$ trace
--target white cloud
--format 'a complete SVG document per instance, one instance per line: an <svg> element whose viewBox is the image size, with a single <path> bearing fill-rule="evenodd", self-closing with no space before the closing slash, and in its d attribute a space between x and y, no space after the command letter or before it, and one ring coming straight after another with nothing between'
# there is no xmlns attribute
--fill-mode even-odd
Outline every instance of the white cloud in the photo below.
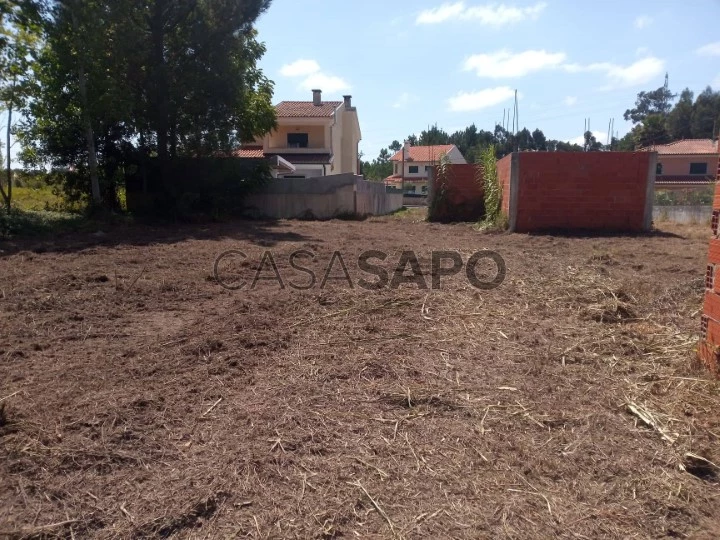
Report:
<svg viewBox="0 0 720 540"><path fill-rule="evenodd" d="M340 77L322 73L316 73L309 76L302 81L300 87L305 90L320 89L326 92L333 93L340 91L348 90L351 88L350 84Z"/></svg>
<svg viewBox="0 0 720 540"><path fill-rule="evenodd" d="M720 74L718 74L714 79L711 84L711 86L717 91L719 88L720 90Z"/></svg>
<svg viewBox="0 0 720 540"><path fill-rule="evenodd" d="M464 61L464 69L468 71L475 71L479 77L496 78L510 78L521 77L545 69L559 67L566 59L565 53L551 53L544 50L529 50L518 53L513 53L507 50L501 50L490 54L480 54L471 56Z"/></svg>
<svg viewBox="0 0 720 540"><path fill-rule="evenodd" d="M636 56L640 57L647 56L651 54L650 48L643 46L637 48L635 52Z"/></svg>
<svg viewBox="0 0 720 540"><path fill-rule="evenodd" d="M665 69L665 62L655 57L647 57L625 66L607 62L588 64L590 65L567 64L563 67L570 73L589 72L600 72L605 73L609 80L608 84L601 89L605 90L629 87L647 83L663 73Z"/></svg>
<svg viewBox="0 0 720 540"><path fill-rule="evenodd" d="M300 59L292 63L284 65L280 71L281 75L288 77L292 77L307 76L319 72L320 68L319 64L314 60Z"/></svg>
<svg viewBox="0 0 720 540"><path fill-rule="evenodd" d="M710 43L701 47L696 50L696 54L703 56L720 56L720 41L716 42Z"/></svg>
<svg viewBox="0 0 720 540"><path fill-rule="evenodd" d="M320 89L326 92L332 93L351 89L350 84L342 78L322 71L318 62L314 60L301 59L289 64L284 65L280 71L281 75L291 78L303 78L298 87L304 90Z"/></svg>
<svg viewBox="0 0 720 540"><path fill-rule="evenodd" d="M641 15L636 18L634 22L635 29L643 29L649 26L653 22L653 18L649 16L645 15Z"/></svg>
<svg viewBox="0 0 720 540"><path fill-rule="evenodd" d="M456 2L458 3L451 4L447 3L435 8L424 10L418 16L416 20L416 24L435 24L447 21L448 20L461 17L465 9L464 2Z"/></svg>
<svg viewBox="0 0 720 540"><path fill-rule="evenodd" d="M571 107L577 104L578 100L579 99L575 96L567 96L564 100L564 104L569 107Z"/></svg>
<svg viewBox="0 0 720 540"><path fill-rule="evenodd" d="M413 94L405 92L400 95L396 101L392 106L393 108L400 109L404 109L412 103L418 102L419 98Z"/></svg>
<svg viewBox="0 0 720 540"><path fill-rule="evenodd" d="M474 93L461 92L448 100L449 110L453 112L464 112L475 111L490 107L512 99L516 92L508 86L485 89Z"/></svg>
<svg viewBox="0 0 720 540"><path fill-rule="evenodd" d="M607 142L607 138L608 134L598 131L592 131L592 134L598 142L604 144ZM576 137L565 141L571 144L576 144L583 147L585 140L584 135L580 135Z"/></svg>
<svg viewBox="0 0 720 540"><path fill-rule="evenodd" d="M435 8L424 10L417 15L416 24L437 24L451 20L472 21L477 21L484 25L493 26L501 26L522 21L528 19L537 19L547 6L546 2L539 2L531 6L519 7L502 4L488 4L477 6L467 6L463 0L455 3L445 3Z"/></svg>

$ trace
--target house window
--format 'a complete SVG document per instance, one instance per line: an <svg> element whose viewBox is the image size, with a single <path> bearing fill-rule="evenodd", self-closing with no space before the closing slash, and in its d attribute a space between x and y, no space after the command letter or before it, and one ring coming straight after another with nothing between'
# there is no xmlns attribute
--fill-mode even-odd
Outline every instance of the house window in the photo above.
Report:
<svg viewBox="0 0 720 540"><path fill-rule="evenodd" d="M661 163L657 163L656 168L656 174L658 175L662 175L663 173L663 164Z"/></svg>
<svg viewBox="0 0 720 540"><path fill-rule="evenodd" d="M707 174L707 163L691 163L690 166L690 174L692 175L696 175Z"/></svg>
<svg viewBox="0 0 720 540"><path fill-rule="evenodd" d="M423 193L427 193L428 189L428 187L426 186L422 186L422 191Z"/></svg>
<svg viewBox="0 0 720 540"><path fill-rule="evenodd" d="M419 172L419 166L409 166L409 174L418 174Z"/></svg>
<svg viewBox="0 0 720 540"><path fill-rule="evenodd" d="M425 171L426 173L430 171L432 168L432 166L425 166Z"/></svg>
<svg viewBox="0 0 720 540"><path fill-rule="evenodd" d="M307 133L289 133L287 136L287 148L308 148L309 137Z"/></svg>

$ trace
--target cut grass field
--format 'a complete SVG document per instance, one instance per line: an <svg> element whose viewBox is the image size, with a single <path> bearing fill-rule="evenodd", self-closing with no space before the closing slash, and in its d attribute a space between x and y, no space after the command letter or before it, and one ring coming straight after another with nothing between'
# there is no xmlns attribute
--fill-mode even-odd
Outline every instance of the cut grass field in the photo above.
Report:
<svg viewBox="0 0 720 540"><path fill-rule="evenodd" d="M720 537L720 385L694 366L707 256L708 229L667 225L650 235L586 237L479 233L470 226L429 224L410 214L361 221L232 223L198 226L128 226L100 237L86 233L0 243L0 406L0 536L50 538L716 538ZM402 251L414 250L429 283L432 251L457 249L464 257L486 248L500 253L507 263L507 279L497 290L473 289L463 274L443 278L443 290L418 290L415 286L367 291L358 287L357 257L368 249L388 252L385 268L391 273ZM270 250L287 287L263 280L256 290L229 291L218 286L212 269L216 256L230 250L243 250L249 260L233 269L233 277L251 281L265 251ZM335 251L342 253L356 288L339 279L320 290L320 280ZM316 258L296 261L319 274L314 288L295 292L287 283L307 283L309 277L290 266L291 253L309 250Z"/></svg>

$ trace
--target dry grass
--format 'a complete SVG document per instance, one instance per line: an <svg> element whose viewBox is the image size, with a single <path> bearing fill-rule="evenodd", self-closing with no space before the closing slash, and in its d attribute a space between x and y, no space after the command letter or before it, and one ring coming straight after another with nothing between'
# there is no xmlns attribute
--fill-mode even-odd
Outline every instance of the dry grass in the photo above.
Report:
<svg viewBox="0 0 720 540"><path fill-rule="evenodd" d="M250 224L110 234L102 246L88 236L63 246L16 246L0 262L3 274L0 316L8 337L0 338L0 396L7 412L1 429L0 532L15 537L215 537L289 538L668 537L714 538L718 535L720 386L693 365L707 247L701 232L674 228L670 236L588 238L479 234L467 225L432 225L415 220L374 219L363 222ZM459 249L466 258L481 247L498 250L508 262L508 280L496 291L476 291L459 276L445 281L441 291L348 289L336 282L328 290L277 291L268 282L255 292L233 293L217 288L211 277L213 256L235 247L254 257L271 247L282 273L291 271L286 256L296 248L312 249L326 265L336 248L350 261L365 249L386 249L396 262L400 250L415 249L426 269L432 249Z"/></svg>

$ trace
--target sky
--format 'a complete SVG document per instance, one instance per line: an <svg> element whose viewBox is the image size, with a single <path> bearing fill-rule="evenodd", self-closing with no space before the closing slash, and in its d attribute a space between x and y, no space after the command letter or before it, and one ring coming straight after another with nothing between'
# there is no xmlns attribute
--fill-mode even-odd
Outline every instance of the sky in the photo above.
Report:
<svg viewBox="0 0 720 540"><path fill-rule="evenodd" d="M478 128L492 131L496 123L502 123L503 109L512 110L517 89L520 127L541 128L548 138L581 141L586 117L599 142L606 142L610 118L615 118L615 129L622 137L632 126L622 118L624 111L633 106L638 92L661 87L668 72L671 91L678 93L687 86L697 94L709 85L720 90L720 34L714 21L720 20L720 0L667 1L663 0L603 0L599 2L579 2L575 0L507 0L499 3L482 0L275 0L257 24L260 39L268 48L260 64L266 76L275 82L275 100L310 100L313 87L323 89L323 99L342 99L342 95L351 94L358 113L363 136L360 148L367 160L377 156L381 148L435 124L449 133L475 123Z"/></svg>

